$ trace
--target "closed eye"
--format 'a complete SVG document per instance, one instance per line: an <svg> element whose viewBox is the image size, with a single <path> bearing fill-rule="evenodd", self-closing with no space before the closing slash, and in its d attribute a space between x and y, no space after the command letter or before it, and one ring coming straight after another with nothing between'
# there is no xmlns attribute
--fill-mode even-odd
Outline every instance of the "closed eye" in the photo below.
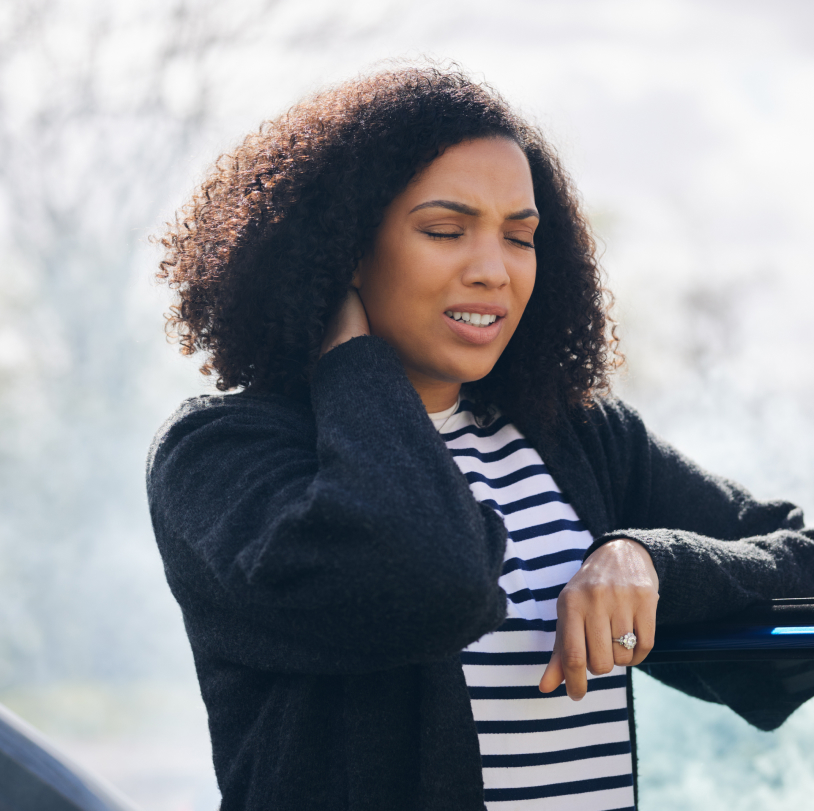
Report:
<svg viewBox="0 0 814 811"><path fill-rule="evenodd" d="M463 236L463 234L458 232L426 232L422 232L431 238L440 239L454 239Z"/></svg>
<svg viewBox="0 0 814 811"><path fill-rule="evenodd" d="M532 249L535 247L533 243L516 238L512 237L506 237L507 240L525 248Z"/></svg>
<svg viewBox="0 0 814 811"><path fill-rule="evenodd" d="M455 239L460 238L464 234L456 232L422 232L427 236L434 239ZM513 237L508 236L504 239L525 248L533 249L534 245L532 242L526 241Z"/></svg>

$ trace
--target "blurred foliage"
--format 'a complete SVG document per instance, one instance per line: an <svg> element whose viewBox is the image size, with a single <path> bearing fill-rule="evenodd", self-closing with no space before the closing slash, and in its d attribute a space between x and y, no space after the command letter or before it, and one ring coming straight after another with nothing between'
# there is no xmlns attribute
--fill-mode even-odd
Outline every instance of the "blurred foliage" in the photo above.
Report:
<svg viewBox="0 0 814 811"><path fill-rule="evenodd" d="M147 242L213 157L241 135L303 94L385 57L424 52L461 59L544 123L580 186L600 243L630 365L617 387L658 431L711 469L743 481L763 497L789 497L814 510L814 365L810 364L814 275L809 244L814 178L811 26L814 6L787 0L769 6L730 0L519 2L513 8L490 2L250 0L235 5L206 0L11 0L0 5L0 699L56 734L100 741L83 752L157 773L160 758L204 787L195 808L211 808L211 767L197 749L201 772L167 757L173 731L205 738L205 724L180 615L168 591L151 534L143 486L143 462L152 433L180 399L205 389L194 368L165 346L161 331L166 298L146 283L157 261ZM645 808L759 807L740 802L746 787L768 808L794 807L814 786L805 772L812 734L796 715L774 738L749 730L732 715L652 685L642 689L639 718ZM182 808L173 791L153 787L143 793L150 808ZM134 756L125 730L149 741Z"/></svg>

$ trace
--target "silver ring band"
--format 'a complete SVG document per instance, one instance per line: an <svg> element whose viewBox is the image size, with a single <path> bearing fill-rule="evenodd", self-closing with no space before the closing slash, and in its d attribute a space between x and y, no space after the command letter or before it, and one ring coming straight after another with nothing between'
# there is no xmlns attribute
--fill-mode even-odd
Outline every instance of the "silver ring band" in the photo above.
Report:
<svg viewBox="0 0 814 811"><path fill-rule="evenodd" d="M619 644L628 650L631 650L635 648L637 643L637 638L634 632L629 632L618 638L613 638L613 641Z"/></svg>

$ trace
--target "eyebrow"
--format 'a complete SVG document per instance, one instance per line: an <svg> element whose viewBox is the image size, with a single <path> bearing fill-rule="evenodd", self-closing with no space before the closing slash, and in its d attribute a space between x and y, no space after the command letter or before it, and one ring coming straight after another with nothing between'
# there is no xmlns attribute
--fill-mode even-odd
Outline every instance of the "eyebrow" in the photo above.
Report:
<svg viewBox="0 0 814 811"><path fill-rule="evenodd" d="M432 200L418 205L409 212L411 214L419 210L430 208L444 208L462 214L470 216L479 216L481 212L477 209L462 203L448 200ZM532 217L539 220L539 215L536 209L532 208L526 208L508 215L505 219L512 220L522 220Z"/></svg>

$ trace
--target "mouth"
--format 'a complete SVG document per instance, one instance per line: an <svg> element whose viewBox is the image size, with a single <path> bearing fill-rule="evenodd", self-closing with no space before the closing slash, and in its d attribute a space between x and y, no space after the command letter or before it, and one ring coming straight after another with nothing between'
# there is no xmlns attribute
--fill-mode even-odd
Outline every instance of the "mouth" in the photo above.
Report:
<svg viewBox="0 0 814 811"><path fill-rule="evenodd" d="M496 321L500 317L496 314L474 312L461 312L449 310L445 312L446 316L456 321L466 323L478 327L487 327Z"/></svg>
<svg viewBox="0 0 814 811"><path fill-rule="evenodd" d="M469 343L480 345L489 343L497 337L501 330L503 321L506 315L505 308L493 306L479 306L467 309L463 307L445 311L444 318L446 322L456 335Z"/></svg>

